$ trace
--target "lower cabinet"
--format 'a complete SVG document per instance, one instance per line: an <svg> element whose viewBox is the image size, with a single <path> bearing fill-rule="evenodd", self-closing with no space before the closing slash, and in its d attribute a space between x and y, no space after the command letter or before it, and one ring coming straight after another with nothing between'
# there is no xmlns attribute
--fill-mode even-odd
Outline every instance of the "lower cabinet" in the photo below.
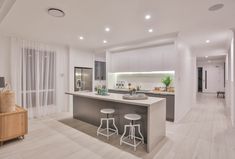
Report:
<svg viewBox="0 0 235 159"><path fill-rule="evenodd" d="M166 98L166 120L169 121L170 121L174 122L175 106L175 96L173 95L165 95L157 94L147 93L145 94L151 97L155 97Z"/></svg>
<svg viewBox="0 0 235 159"><path fill-rule="evenodd" d="M171 121L174 122L175 106L175 96L173 95L167 95L152 93L144 93L150 97L153 97L166 98L166 119L167 121ZM128 94L128 92L127 91L117 90L109 90L110 93L126 94Z"/></svg>

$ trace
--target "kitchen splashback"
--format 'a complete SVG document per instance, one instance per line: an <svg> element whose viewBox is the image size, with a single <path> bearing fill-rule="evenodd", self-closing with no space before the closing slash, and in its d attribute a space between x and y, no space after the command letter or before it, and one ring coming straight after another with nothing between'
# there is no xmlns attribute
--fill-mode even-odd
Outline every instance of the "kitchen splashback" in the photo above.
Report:
<svg viewBox="0 0 235 159"><path fill-rule="evenodd" d="M155 86L156 87L164 87L164 84L162 84L162 78L163 78L168 75L173 79L171 86L174 87L174 73L169 73L171 74L165 73L138 73L132 73L134 74L128 73L110 73L109 75L108 86L110 89L117 88L117 83L120 83L120 81L124 81L121 83L124 83L124 88L128 88L128 83L131 83L131 86L135 87L140 86L142 90L153 90Z"/></svg>

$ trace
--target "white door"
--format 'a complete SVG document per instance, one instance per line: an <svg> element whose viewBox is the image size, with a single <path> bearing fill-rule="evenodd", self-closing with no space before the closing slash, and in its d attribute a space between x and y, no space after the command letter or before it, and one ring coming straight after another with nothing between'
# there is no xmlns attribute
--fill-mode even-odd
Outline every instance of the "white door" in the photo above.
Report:
<svg viewBox="0 0 235 159"><path fill-rule="evenodd" d="M216 93L218 91L224 91L224 68L223 64L220 64L216 65L210 65L203 67L203 92L214 93Z"/></svg>

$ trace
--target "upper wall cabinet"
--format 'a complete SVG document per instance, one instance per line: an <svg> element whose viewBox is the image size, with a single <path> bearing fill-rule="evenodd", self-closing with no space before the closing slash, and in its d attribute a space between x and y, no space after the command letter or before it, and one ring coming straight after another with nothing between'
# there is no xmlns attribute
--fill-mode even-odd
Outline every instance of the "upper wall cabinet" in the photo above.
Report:
<svg viewBox="0 0 235 159"><path fill-rule="evenodd" d="M173 45L168 45L156 47L146 48L128 51L124 52L112 53L110 55L110 59L108 59L109 64L110 68L109 70L112 72L133 72L154 71L163 71L176 70L177 56L175 45L171 44Z"/></svg>
<svg viewBox="0 0 235 159"><path fill-rule="evenodd" d="M106 80L106 62L99 61L95 61L95 80Z"/></svg>

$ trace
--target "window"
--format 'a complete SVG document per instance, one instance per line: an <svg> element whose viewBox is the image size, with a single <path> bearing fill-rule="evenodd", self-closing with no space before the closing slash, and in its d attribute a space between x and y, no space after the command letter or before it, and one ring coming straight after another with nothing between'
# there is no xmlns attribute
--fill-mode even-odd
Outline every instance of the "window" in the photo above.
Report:
<svg viewBox="0 0 235 159"><path fill-rule="evenodd" d="M38 50L29 48L24 48L23 50L22 48L21 69L21 75L22 105L24 105L28 108L32 107L43 106L55 105L56 100L55 99L56 95L55 86L55 64L56 66L55 59L55 52L51 51L42 50Z"/></svg>

